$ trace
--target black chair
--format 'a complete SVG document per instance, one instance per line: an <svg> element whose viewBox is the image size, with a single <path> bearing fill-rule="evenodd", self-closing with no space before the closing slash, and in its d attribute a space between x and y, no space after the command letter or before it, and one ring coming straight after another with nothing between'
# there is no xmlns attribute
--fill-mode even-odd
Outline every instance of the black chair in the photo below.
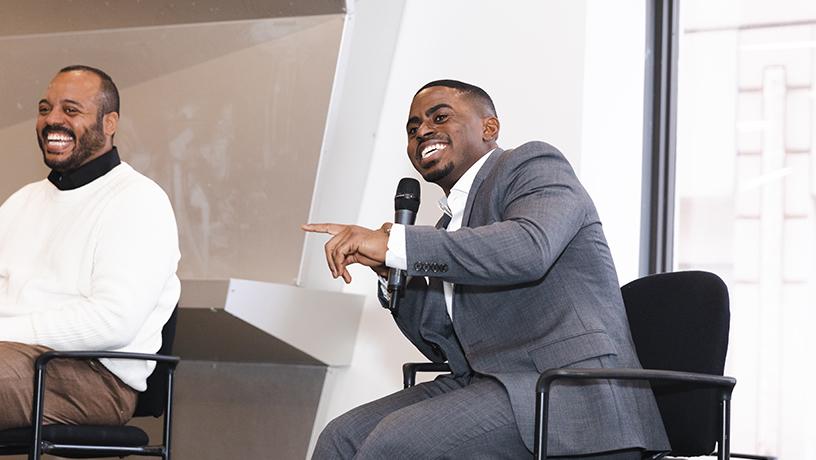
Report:
<svg viewBox="0 0 816 460"><path fill-rule="evenodd" d="M742 458L771 460L775 457L730 453L730 399L736 380L723 374L728 338L730 315L727 287L718 276L706 272L688 271L652 275L631 282L621 289L636 350L644 369L551 369L544 372L538 380L534 453L536 459L545 459L547 446L548 405L551 385L558 380L605 379L650 380L672 448L670 455L683 456L716 455L719 459ZM414 385L416 371L445 372L446 364L424 363L407 363L402 367L405 387Z"/></svg>
<svg viewBox="0 0 816 460"><path fill-rule="evenodd" d="M27 454L29 459L39 460L44 453L69 458L95 458L116 456L121 457L132 455L158 457L167 460L171 459L171 431L174 371L179 361L179 357L171 356L177 320L177 307L162 330L162 345L157 355L119 352L63 352L55 351L43 353L35 362L34 401L32 418L34 422L32 427L17 428L0 431L0 456ZM100 358L148 360L156 362L156 367L148 378L146 391L139 394L134 417L159 417L163 415L163 441L161 445L149 445L149 437L142 429L132 426L65 425L59 424L43 425L43 404L45 384L45 370L49 362L55 359L95 359Z"/></svg>

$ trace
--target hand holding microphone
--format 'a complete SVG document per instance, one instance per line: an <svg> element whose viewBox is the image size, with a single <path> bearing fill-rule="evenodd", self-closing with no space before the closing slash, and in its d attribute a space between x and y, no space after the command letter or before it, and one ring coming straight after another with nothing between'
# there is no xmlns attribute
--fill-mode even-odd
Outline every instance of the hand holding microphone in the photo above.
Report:
<svg viewBox="0 0 816 460"><path fill-rule="evenodd" d="M333 236L325 245L324 250L328 266L334 278L342 277L346 283L351 283L351 276L347 268L349 264L359 263L373 268L384 267L388 241L389 237L387 233L388 223L376 231L359 226L331 223L311 223L300 226L304 231L314 233L324 233ZM415 179L405 178L400 182L395 199L395 222L406 225L413 224L419 204L419 183ZM395 280L395 297L399 297L404 286L399 276ZM403 272L401 279L405 277Z"/></svg>

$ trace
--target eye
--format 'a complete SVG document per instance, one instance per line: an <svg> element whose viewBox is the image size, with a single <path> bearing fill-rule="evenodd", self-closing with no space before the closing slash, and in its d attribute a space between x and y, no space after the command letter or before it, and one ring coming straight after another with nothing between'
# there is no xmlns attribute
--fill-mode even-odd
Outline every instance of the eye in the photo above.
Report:
<svg viewBox="0 0 816 460"><path fill-rule="evenodd" d="M64 110L65 113L69 115L74 115L80 112L75 108L71 107L65 107Z"/></svg>
<svg viewBox="0 0 816 460"><path fill-rule="evenodd" d="M49 113L50 111L50 107L46 105L40 105L38 108L38 113L41 115L45 115Z"/></svg>
<svg viewBox="0 0 816 460"><path fill-rule="evenodd" d="M436 114L434 117L434 122L437 123L443 123L448 117L448 115L446 114Z"/></svg>
<svg viewBox="0 0 816 460"><path fill-rule="evenodd" d="M417 130L417 128L415 127L409 127L407 130L407 134L410 136L412 136L416 134Z"/></svg>

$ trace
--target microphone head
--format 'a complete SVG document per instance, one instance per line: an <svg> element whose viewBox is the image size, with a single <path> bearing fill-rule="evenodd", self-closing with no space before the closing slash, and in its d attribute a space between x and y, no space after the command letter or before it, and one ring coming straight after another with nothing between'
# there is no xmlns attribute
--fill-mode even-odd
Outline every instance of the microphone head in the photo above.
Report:
<svg viewBox="0 0 816 460"><path fill-rule="evenodd" d="M401 179L398 185L394 199L395 203L395 210L404 210L406 209L417 213L420 203L420 185L417 179L406 177Z"/></svg>

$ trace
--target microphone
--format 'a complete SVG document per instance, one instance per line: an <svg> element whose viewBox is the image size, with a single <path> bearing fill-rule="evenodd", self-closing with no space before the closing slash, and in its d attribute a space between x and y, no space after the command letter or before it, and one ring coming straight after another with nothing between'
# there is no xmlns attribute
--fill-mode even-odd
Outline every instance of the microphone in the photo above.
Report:
<svg viewBox="0 0 816 460"><path fill-rule="evenodd" d="M413 178L407 177L401 179L398 185L394 199L395 207L395 216L394 223L405 225L413 225L415 221L416 216L420 203L420 186L418 181ZM390 295L389 304L388 308L395 317L398 313L399 299L403 295L407 275L405 271L391 268L389 271L387 289Z"/></svg>

